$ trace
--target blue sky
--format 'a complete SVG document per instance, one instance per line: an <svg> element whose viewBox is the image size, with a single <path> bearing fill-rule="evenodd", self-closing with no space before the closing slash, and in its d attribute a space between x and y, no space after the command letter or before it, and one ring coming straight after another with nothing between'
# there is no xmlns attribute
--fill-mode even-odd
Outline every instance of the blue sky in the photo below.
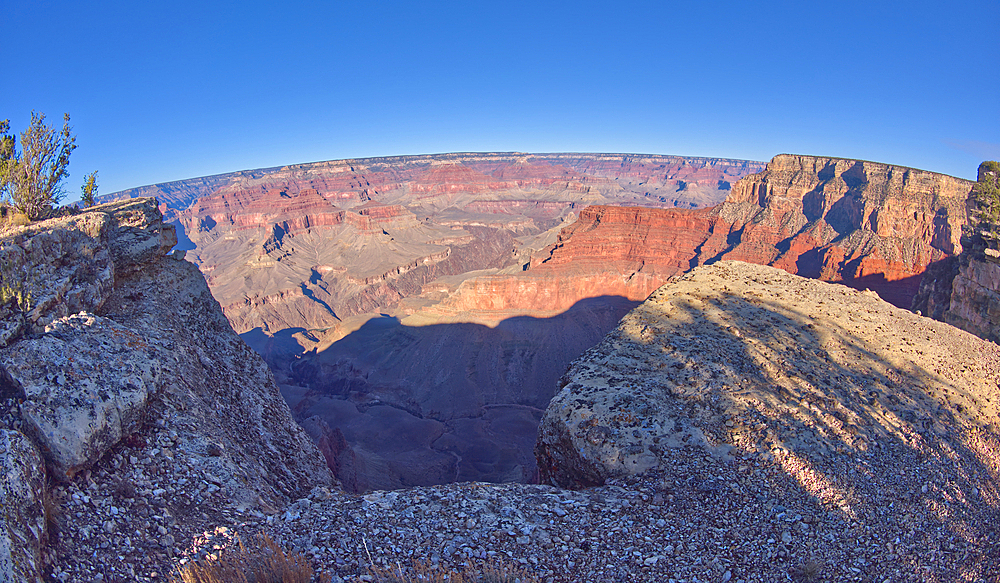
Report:
<svg viewBox="0 0 1000 583"><path fill-rule="evenodd" d="M244 169L341 158L464 151L625 152L710 156L764 160L783 152L868 159L974 178L980 160L1000 158L1000 43L996 30L1000 9L997 0L944 2L669 2L665 1L487 2L105 2L0 0L3 61L0 112L19 132L35 108L57 124L68 111L78 138L66 186L72 200L86 172L98 169L102 194L135 186Z"/></svg>

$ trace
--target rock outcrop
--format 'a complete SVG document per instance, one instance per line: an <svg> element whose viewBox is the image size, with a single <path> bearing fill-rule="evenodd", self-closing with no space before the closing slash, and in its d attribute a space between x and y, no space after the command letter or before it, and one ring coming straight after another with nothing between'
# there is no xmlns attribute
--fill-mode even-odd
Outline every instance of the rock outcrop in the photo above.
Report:
<svg viewBox="0 0 1000 583"><path fill-rule="evenodd" d="M144 419L149 399L164 383L162 359L149 357L155 349L144 337L113 321L83 311L54 321L37 338L28 338L17 343L3 355L2 361L8 375L23 394L24 400L19 409L21 419L43 448L53 476L65 478L94 463L125 436L137 430Z"/></svg>
<svg viewBox="0 0 1000 583"><path fill-rule="evenodd" d="M990 541L1000 493L997 477L1000 470L1000 347L942 323L890 305L872 293L794 276L775 268L730 261L698 268L664 285L625 317L607 338L572 364L541 422L536 452L543 482L565 487L592 486L613 478L652 476L678 485L696 475L698 481L687 484L708 495L744 498L751 484L736 475L761 460L774 467L789 500L803 494L820 505L867 524L886 523L886 532L943 532L972 541ZM996 564L981 555L958 560L952 564ZM795 534L781 535L787 543Z"/></svg>
<svg viewBox="0 0 1000 583"><path fill-rule="evenodd" d="M660 288L622 320L616 330L572 365L543 417L537 450L543 480L564 486L602 484L607 478L666 468L676 451L699 449L720 461L750 455L790 455L817 469L844 455L879 456L897 447L926 447L936 451L971 451L970 436L983 432L993 440L1000 421L997 382L1000 377L1000 348L949 326L888 305L871 292L861 292L791 275L773 268L728 261L696 269ZM975 487L993 488L984 475Z"/></svg>
<svg viewBox="0 0 1000 583"><path fill-rule="evenodd" d="M218 507L273 508L332 480L321 454L293 419L266 364L232 330L196 267L183 259L183 253L166 254L176 241L172 227L165 225L153 199L136 199L94 207L74 216L42 222L2 234L0 251L5 271L23 274L34 305L24 314L13 304L6 305L8 317L22 316L24 323L0 350L0 429L24 432L40 453L51 477L61 483L52 494L55 507L68 503L66 492L86 492L89 486L130 493L115 504L115 514L96 526L108 533L116 531L115 515L141 511L134 506L149 501L176 509L180 499ZM60 544L71 546L89 540L91 513L62 513Z"/></svg>

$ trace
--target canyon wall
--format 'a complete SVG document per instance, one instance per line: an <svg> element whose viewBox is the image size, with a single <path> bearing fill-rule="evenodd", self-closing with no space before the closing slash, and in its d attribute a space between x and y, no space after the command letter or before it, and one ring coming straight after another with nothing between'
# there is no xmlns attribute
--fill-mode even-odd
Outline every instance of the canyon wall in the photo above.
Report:
<svg viewBox="0 0 1000 583"><path fill-rule="evenodd" d="M921 285L919 297L915 299L913 307L934 318L942 320L988 340L1000 341L1000 240L997 235L997 208L1000 189L1000 165L996 162L985 162L979 167L977 184L968 198L967 206L970 210L970 223L966 226L963 238L965 246L960 256L945 262L937 269L929 271Z"/></svg>
<svg viewBox="0 0 1000 583"><path fill-rule="evenodd" d="M507 315L532 308L557 310L573 304L583 289L641 300L669 278L695 266L730 259L775 266L791 273L876 291L890 303L909 309L926 267L961 252L961 230L966 221L965 200L973 184L969 181L914 169L862 161L779 154L769 163L764 171L738 180L724 202L711 209L657 209L637 207L586 206L575 222L562 229L554 242L532 257L524 272L482 277L464 283L437 310L498 311Z"/></svg>
<svg viewBox="0 0 1000 583"><path fill-rule="evenodd" d="M827 281L841 281L849 285L874 289L887 301L908 309L925 268L930 264L961 252L961 232L966 220L965 201L973 182L926 171L864 161L805 156L779 155L772 160L765 171L737 182L727 200L715 210L721 227L703 251L702 263L716 259L735 259L777 266L787 271Z"/></svg>
<svg viewBox="0 0 1000 583"><path fill-rule="evenodd" d="M729 160L611 154L451 154L324 162L229 176L207 195L201 182L192 185L185 200L183 183L170 185L171 198L164 209L190 240L189 258L199 265L232 326L267 359L298 419L305 421L344 483L361 489L464 479L529 480L536 474L530 446L540 413L567 364L614 326L617 319L669 279L702 264L731 258L776 266L790 272L873 290L898 306L908 307L923 271L957 253L969 182L920 170L852 160L781 154L767 164ZM408 437L409 447L387 440L386 426ZM433 374L424 373L430 358L449 363Z"/></svg>

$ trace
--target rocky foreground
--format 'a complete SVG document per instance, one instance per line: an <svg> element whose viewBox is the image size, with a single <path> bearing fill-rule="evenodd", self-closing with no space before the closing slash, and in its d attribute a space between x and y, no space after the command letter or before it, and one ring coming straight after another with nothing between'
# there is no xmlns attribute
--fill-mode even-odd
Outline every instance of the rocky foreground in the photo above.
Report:
<svg viewBox="0 0 1000 583"><path fill-rule="evenodd" d="M371 580L369 566L405 567L415 560L456 568L474 560L501 558L527 569L543 581L995 581L1000 567L1000 390L1000 347L943 324L891 306L871 293L801 278L773 268L723 261L666 284L626 317L614 332L574 363L545 414L536 451L546 485L465 483L351 495L332 483L317 449L294 424L263 362L231 332L194 265L165 254L173 240L150 200L113 204L6 236L0 250L6 265L36 273L37 305L25 316L8 305L3 348L0 508L0 579L16 581L164 581L178 565L231 545L234 536L266 532L286 548L299 550L335 581ZM69 443L65 422L84 440Z"/></svg>

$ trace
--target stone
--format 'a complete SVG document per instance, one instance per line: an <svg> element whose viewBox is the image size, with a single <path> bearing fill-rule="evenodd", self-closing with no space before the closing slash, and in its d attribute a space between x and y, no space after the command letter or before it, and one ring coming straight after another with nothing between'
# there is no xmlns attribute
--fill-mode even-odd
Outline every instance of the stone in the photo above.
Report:
<svg viewBox="0 0 1000 583"><path fill-rule="evenodd" d="M0 428L0 580L21 583L40 583L42 579L42 553L47 537L45 491L46 476L43 458L28 438L23 433Z"/></svg>
<svg viewBox="0 0 1000 583"><path fill-rule="evenodd" d="M51 322L40 337L22 340L0 355L0 362L26 396L19 410L31 434L39 443L54 477L67 479L102 456L124 436L135 430L142 419L148 399L161 381L161 358L149 341L133 331L106 318L82 312Z"/></svg>

